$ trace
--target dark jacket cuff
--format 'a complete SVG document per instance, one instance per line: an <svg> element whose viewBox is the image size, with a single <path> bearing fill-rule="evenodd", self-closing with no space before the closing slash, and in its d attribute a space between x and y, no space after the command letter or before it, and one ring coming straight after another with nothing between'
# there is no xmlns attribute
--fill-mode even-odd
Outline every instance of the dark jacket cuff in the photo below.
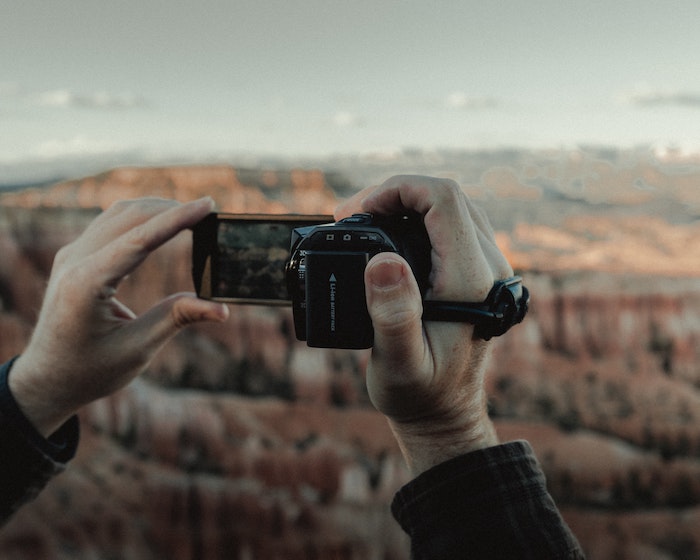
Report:
<svg viewBox="0 0 700 560"><path fill-rule="evenodd" d="M79 424L77 416L73 416L48 438L43 437L24 415L11 392L9 386L9 374L16 357L0 366L0 414L7 429L13 429L33 447L56 462L65 463L73 458L77 449L79 438Z"/></svg>
<svg viewBox="0 0 700 560"><path fill-rule="evenodd" d="M466 454L439 465L422 474L404 487L397 493L392 504L392 513L411 538L412 559L469 559L531 558L535 559L584 558L579 545L564 522L546 488L545 478L528 443L524 441L515 441Z"/></svg>
<svg viewBox="0 0 700 560"><path fill-rule="evenodd" d="M0 526L21 506L36 497L52 477L64 470L67 462L75 455L79 438L79 424L77 416L73 416L58 430L48 438L44 438L23 414L9 389L8 376L13 361L0 365L0 480L2 484L0 488Z"/></svg>

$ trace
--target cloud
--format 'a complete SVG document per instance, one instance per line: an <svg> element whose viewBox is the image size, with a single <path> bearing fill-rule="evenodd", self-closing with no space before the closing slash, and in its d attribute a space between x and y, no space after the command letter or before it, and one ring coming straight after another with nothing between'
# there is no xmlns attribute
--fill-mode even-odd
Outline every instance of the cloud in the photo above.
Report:
<svg viewBox="0 0 700 560"><path fill-rule="evenodd" d="M48 160L79 156L101 155L119 153L125 151L125 147L108 140L89 137L83 134L79 134L69 138L55 139L48 139L41 142L36 145L33 150L33 155L39 158Z"/></svg>
<svg viewBox="0 0 700 560"><path fill-rule="evenodd" d="M103 110L128 109L144 107L148 106L146 99L140 96L129 93L121 94L113 94L105 92L83 93L72 92L66 89L57 89L36 94L33 98L35 103L40 106L58 108L83 108Z"/></svg>
<svg viewBox="0 0 700 560"><path fill-rule="evenodd" d="M449 94L445 100L445 104L449 109L466 110L471 110L493 108L498 104L493 97L471 96L461 91L456 91Z"/></svg>
<svg viewBox="0 0 700 560"><path fill-rule="evenodd" d="M338 111L333 115L332 120L334 125L340 128L360 127L364 125L364 121L361 117L354 113L347 111Z"/></svg>
<svg viewBox="0 0 700 560"><path fill-rule="evenodd" d="M663 90L656 90L649 88L643 88L629 93L623 94L619 97L622 102L630 105L642 107L671 106L700 108L700 92L691 92Z"/></svg>

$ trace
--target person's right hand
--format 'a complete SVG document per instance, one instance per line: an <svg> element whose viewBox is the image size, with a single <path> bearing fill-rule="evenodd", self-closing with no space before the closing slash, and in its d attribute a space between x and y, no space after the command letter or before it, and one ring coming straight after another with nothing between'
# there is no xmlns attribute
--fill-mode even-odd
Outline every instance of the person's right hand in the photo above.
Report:
<svg viewBox="0 0 700 560"><path fill-rule="evenodd" d="M173 335L186 325L200 321L224 321L230 313L225 305L199 299L194 294L182 293L169 296L138 317L117 298L118 287L122 280L139 266L151 252L183 230L195 224L213 210L214 203L210 198L183 204L170 200L151 198L118 202L96 218L78 238L57 253L36 327L28 346L14 364L9 376L10 390L25 415L41 434L49 436L81 407L124 386L143 370L152 358Z"/></svg>
<svg viewBox="0 0 700 560"><path fill-rule="evenodd" d="M488 417L484 385L485 359L488 342L473 339L473 326L465 323L421 322L422 306L419 290L409 266L403 258L393 253L380 253L371 259L365 271L367 302L375 333L373 350L367 373L368 392L375 407L387 417L411 469L416 474L446 460L473 450L498 443L492 423ZM392 214L415 211L423 215L432 248L429 299L474 302L485 300L495 281L512 276L512 268L495 244L493 231L484 214L477 209L454 181L418 176L395 176L376 188L366 189L340 205L335 212L337 220L357 212Z"/></svg>

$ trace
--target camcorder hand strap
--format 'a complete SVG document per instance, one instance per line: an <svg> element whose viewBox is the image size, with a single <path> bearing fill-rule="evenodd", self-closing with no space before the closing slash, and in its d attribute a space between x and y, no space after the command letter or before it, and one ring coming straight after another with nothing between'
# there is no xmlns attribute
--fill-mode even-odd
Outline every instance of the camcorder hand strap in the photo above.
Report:
<svg viewBox="0 0 700 560"><path fill-rule="evenodd" d="M529 304L529 292L522 284L522 279L519 275L495 282L485 301L481 303L427 300L423 302L423 321L465 322L475 325L474 336L485 340L504 334L513 326L521 322L527 312Z"/></svg>

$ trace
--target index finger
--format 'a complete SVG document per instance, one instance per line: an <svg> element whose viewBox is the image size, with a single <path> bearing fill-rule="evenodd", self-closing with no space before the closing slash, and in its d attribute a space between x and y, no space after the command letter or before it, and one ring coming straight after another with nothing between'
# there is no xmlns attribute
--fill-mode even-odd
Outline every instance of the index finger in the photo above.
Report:
<svg viewBox="0 0 700 560"><path fill-rule="evenodd" d="M91 260L92 276L102 287L115 289L122 279L140 265L150 253L172 238L181 231L197 223L213 210L214 204L212 198L206 197L202 199L168 208L130 229L96 252Z"/></svg>
<svg viewBox="0 0 700 560"><path fill-rule="evenodd" d="M354 200L349 204L360 205L362 211L380 214L393 214L412 210L423 215L432 248L431 292L428 296L435 299L466 301L482 301L487 295L495 280L494 268L485 254L482 244L487 240L477 227L469 200L457 183L451 180L420 176L400 175L391 178L380 186L364 194L360 201Z"/></svg>
<svg viewBox="0 0 700 560"><path fill-rule="evenodd" d="M67 264L75 260L80 260L100 250L112 241L155 215L180 205L176 200L149 197L137 199L116 201L107 209L98 215L73 242L63 247L57 257L57 262Z"/></svg>

